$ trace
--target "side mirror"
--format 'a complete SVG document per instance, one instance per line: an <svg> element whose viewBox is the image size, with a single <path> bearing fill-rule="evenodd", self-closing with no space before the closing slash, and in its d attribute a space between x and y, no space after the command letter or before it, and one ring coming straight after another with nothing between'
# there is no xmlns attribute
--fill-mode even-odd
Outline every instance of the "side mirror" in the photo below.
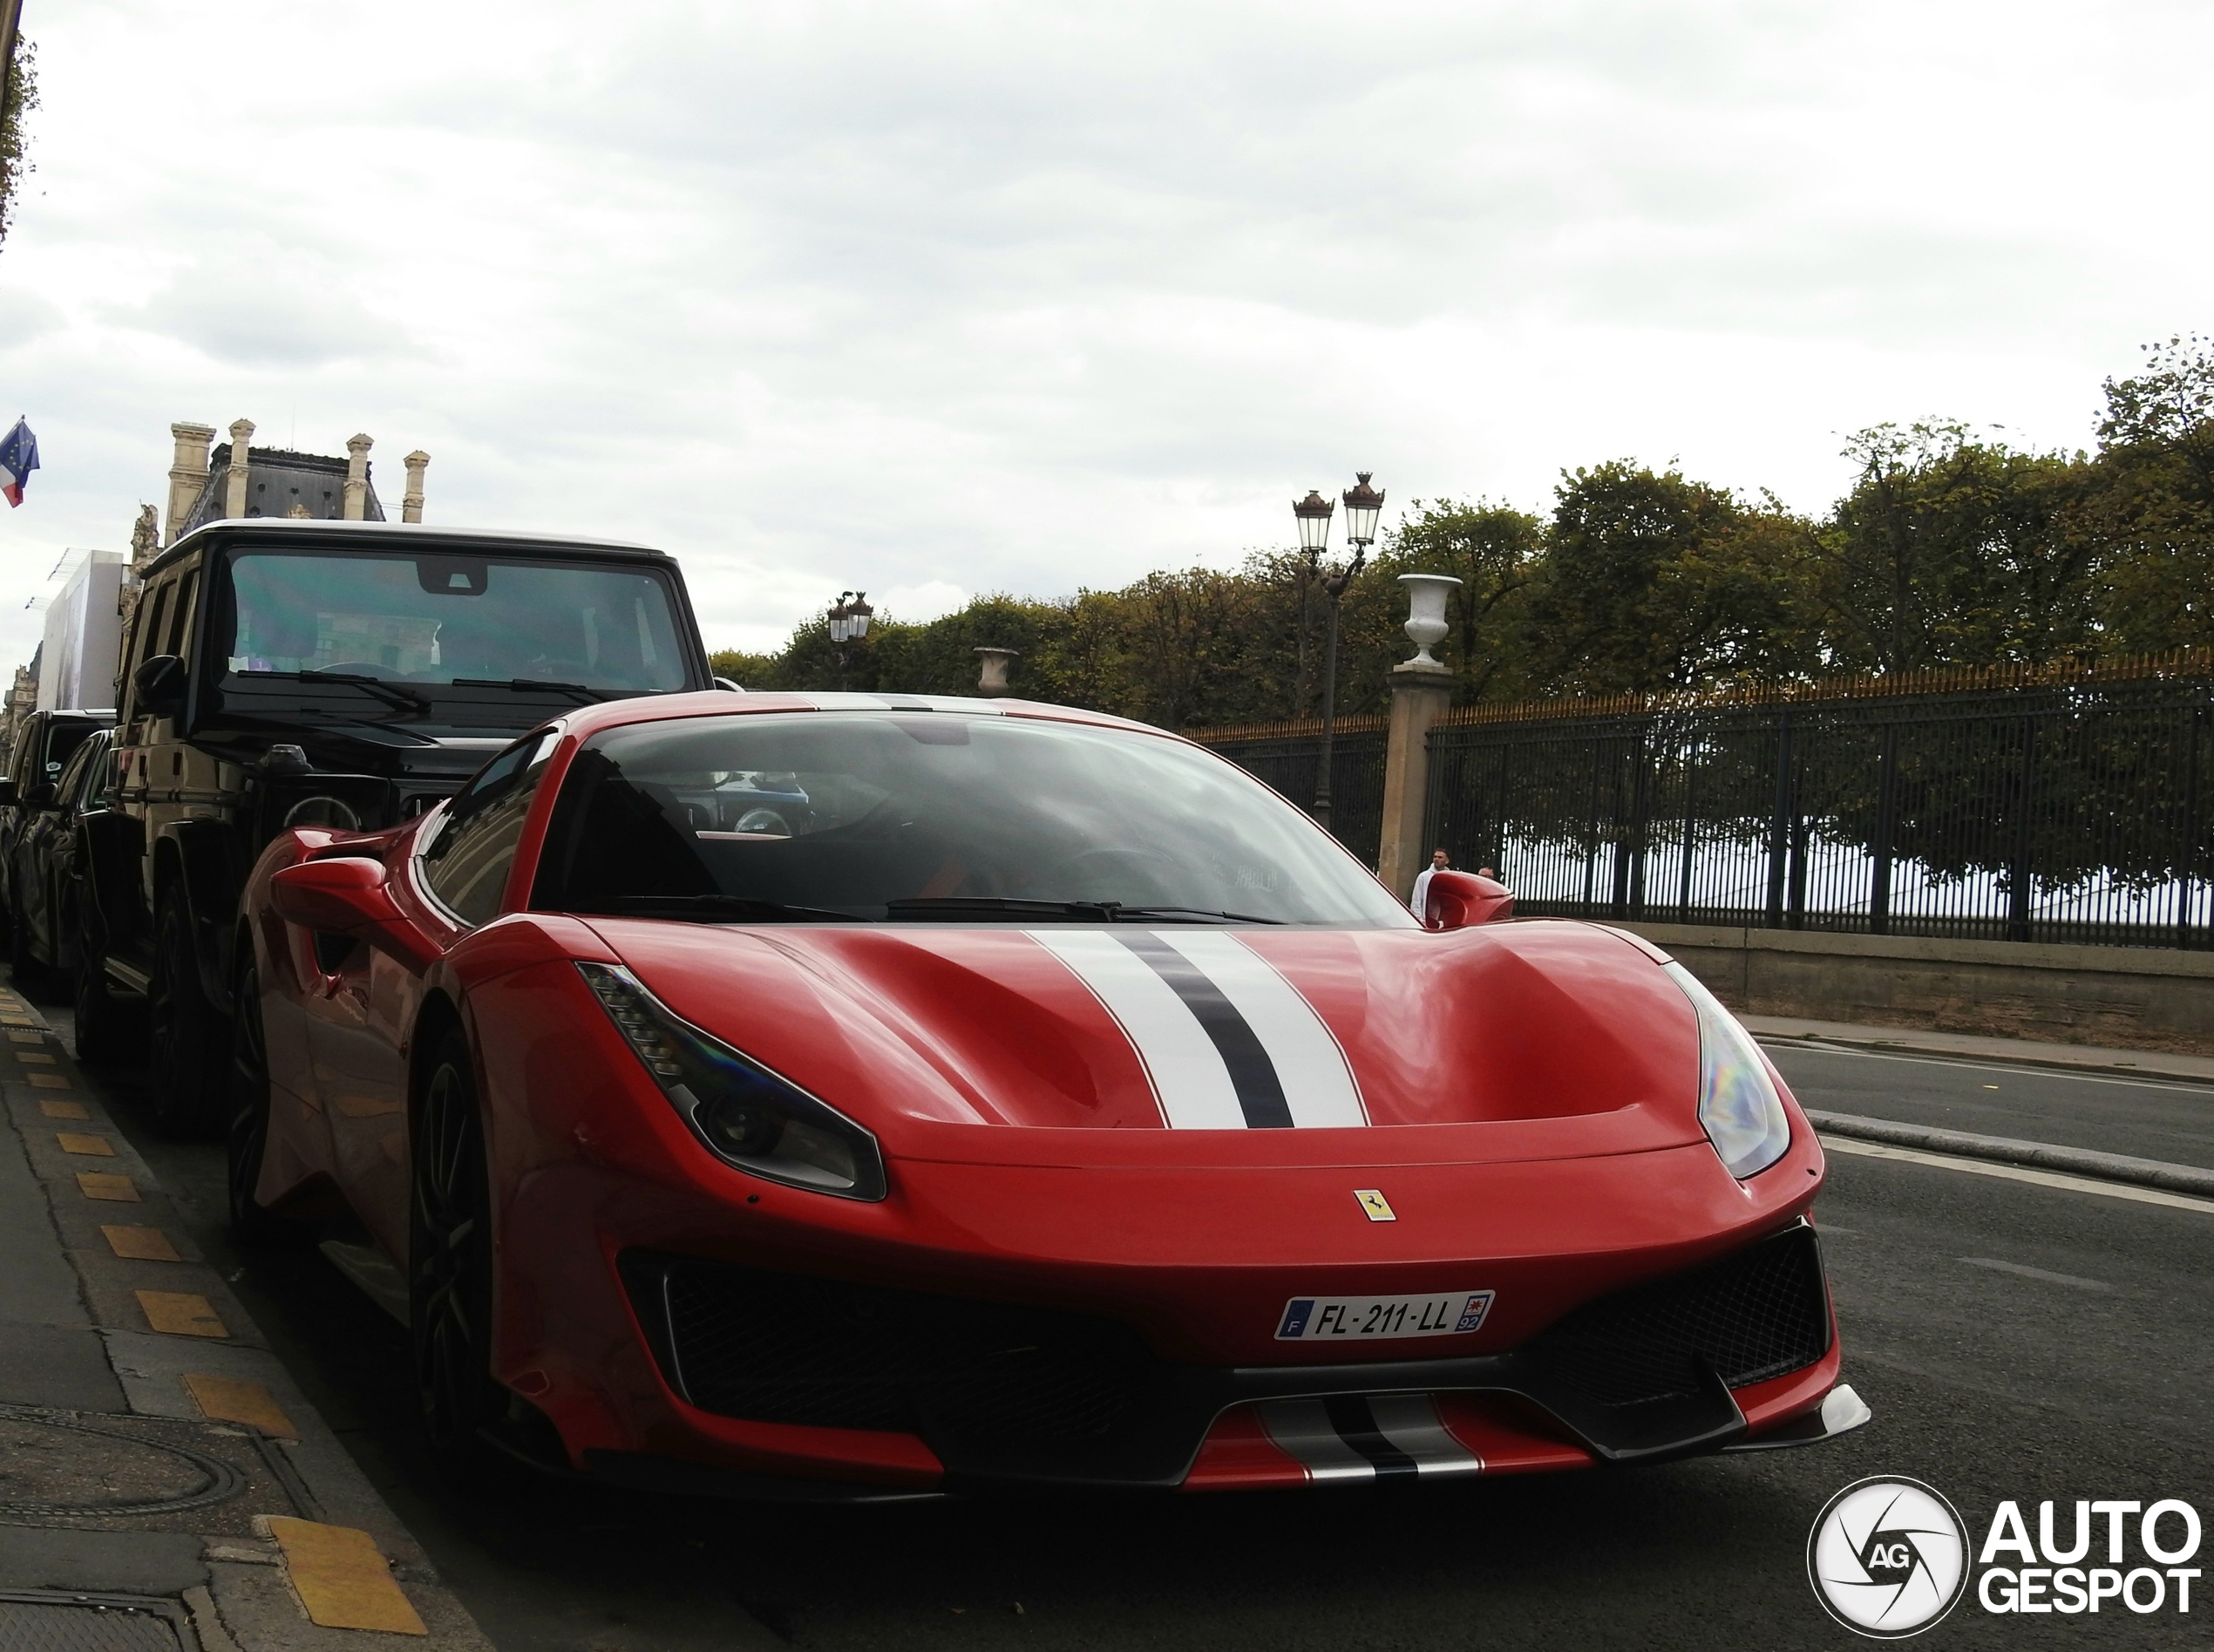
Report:
<svg viewBox="0 0 2214 1652"><path fill-rule="evenodd" d="M418 975L426 970L439 954L404 916L390 895L384 864L371 859L349 856L303 862L275 872L270 881L272 901L279 915L288 923L320 934L350 936L392 957Z"/></svg>
<svg viewBox="0 0 2214 1652"><path fill-rule="evenodd" d="M12 778L0 778L0 807L14 806L17 801L16 785Z"/></svg>
<svg viewBox="0 0 2214 1652"><path fill-rule="evenodd" d="M58 786L54 781L41 779L33 782L23 794L22 803L31 809L45 810L55 807L58 795Z"/></svg>
<svg viewBox="0 0 2214 1652"><path fill-rule="evenodd" d="M1498 881L1464 872L1440 870L1432 874L1428 887L1425 920L1428 928L1436 930L1452 930L1508 918L1513 914L1515 898L1511 891Z"/></svg>
<svg viewBox="0 0 2214 1652"><path fill-rule="evenodd" d="M143 662L132 676L136 710L142 714L156 717L173 718L183 711L186 698L187 674L183 661L178 656L165 654Z"/></svg>

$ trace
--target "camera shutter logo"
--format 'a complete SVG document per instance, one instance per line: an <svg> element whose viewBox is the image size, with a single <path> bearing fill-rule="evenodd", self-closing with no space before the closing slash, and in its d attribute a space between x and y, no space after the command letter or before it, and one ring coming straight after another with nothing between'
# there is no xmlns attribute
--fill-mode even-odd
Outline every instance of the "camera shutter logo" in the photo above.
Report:
<svg viewBox="0 0 2214 1652"><path fill-rule="evenodd" d="M1958 1602L1968 1583L1967 1546L1964 1524L1949 1502L1932 1487L1913 1479L1879 1477L1857 1482L1835 1495L1815 1522L1808 1544L1808 1573L1817 1597L1835 1618L1855 1632L1875 1638L1897 1639L1918 1634L1941 1620Z"/></svg>

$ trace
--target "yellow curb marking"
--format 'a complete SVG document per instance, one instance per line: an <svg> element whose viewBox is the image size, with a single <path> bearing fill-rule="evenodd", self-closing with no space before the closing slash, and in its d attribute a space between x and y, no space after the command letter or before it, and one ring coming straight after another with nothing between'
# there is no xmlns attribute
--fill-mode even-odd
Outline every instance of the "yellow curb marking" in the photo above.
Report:
<svg viewBox="0 0 2214 1652"><path fill-rule="evenodd" d="M205 1417L210 1420L248 1424L272 1436L296 1439L299 1432L266 1387L252 1381L198 1373L184 1375L180 1380Z"/></svg>
<svg viewBox="0 0 2214 1652"><path fill-rule="evenodd" d="M161 1229L140 1226L102 1224L101 1230L114 1254L122 1258L178 1263L183 1260L166 1234Z"/></svg>
<svg viewBox="0 0 2214 1652"><path fill-rule="evenodd" d="M151 1329L158 1333L225 1339L230 1334L206 1297L194 1294L140 1290L134 1292Z"/></svg>
<svg viewBox="0 0 2214 1652"><path fill-rule="evenodd" d="M34 1072L26 1076L28 1082L34 1086L47 1088L67 1089L71 1083L65 1075Z"/></svg>
<svg viewBox="0 0 2214 1652"><path fill-rule="evenodd" d="M23 1031L11 1030L7 1031L7 1038L13 1043L26 1044L36 1044L44 1043L43 1036L34 1031Z"/></svg>
<svg viewBox="0 0 2214 1652"><path fill-rule="evenodd" d="M92 1116L88 1109L81 1103L43 1098L39 1104L41 1113L48 1118L57 1119L89 1121Z"/></svg>
<svg viewBox="0 0 2214 1652"><path fill-rule="evenodd" d="M86 1199L125 1202L140 1202L140 1194L126 1175L96 1173L78 1173L76 1178L82 1193Z"/></svg>
<svg viewBox="0 0 2214 1652"><path fill-rule="evenodd" d="M27 1064L52 1065L57 1064L57 1057L51 1054L28 1050L15 1051L15 1058L19 1062Z"/></svg>
<svg viewBox="0 0 2214 1652"><path fill-rule="evenodd" d="M71 1154L112 1158L115 1156L112 1144L103 1136L73 1132L58 1132L56 1139L65 1152Z"/></svg>
<svg viewBox="0 0 2214 1652"><path fill-rule="evenodd" d="M427 1636L429 1631L391 1575L388 1565L366 1532L280 1516L265 1517L267 1527L282 1549L291 1581L310 1621L320 1626Z"/></svg>

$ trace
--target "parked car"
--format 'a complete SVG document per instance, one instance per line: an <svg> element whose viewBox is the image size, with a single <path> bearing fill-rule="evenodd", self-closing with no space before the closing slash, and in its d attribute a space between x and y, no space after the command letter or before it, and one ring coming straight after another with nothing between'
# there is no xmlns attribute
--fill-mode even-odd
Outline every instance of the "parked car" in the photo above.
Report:
<svg viewBox="0 0 2214 1652"><path fill-rule="evenodd" d="M97 729L76 748L63 770L51 805L26 810L26 824L17 843L12 882L17 896L9 942L11 969L19 989L37 980L61 989L72 985L78 967L85 818L105 810L112 765L112 729Z"/></svg>
<svg viewBox="0 0 2214 1652"><path fill-rule="evenodd" d="M445 799L517 736L563 708L621 697L710 690L713 681L679 569L669 555L643 547L391 524L264 518L214 521L179 540L146 568L126 651L111 808L88 823L92 900L85 904L83 1026L96 1051L131 1000L144 1000L151 1044L150 1106L157 1126L181 1135L221 1128L227 1098L241 887L256 855L272 837L290 827L380 828L419 814Z"/></svg>
<svg viewBox="0 0 2214 1652"><path fill-rule="evenodd" d="M51 710L30 712L18 729L3 777L0 775L0 916L12 923L17 908L16 891L21 838L40 808L50 803L71 755L96 731L113 725L116 714L109 710Z"/></svg>
<svg viewBox="0 0 2214 1652"><path fill-rule="evenodd" d="M862 1498L1042 1485L1198 1489L1579 1467L1824 1439L1869 1417L1846 1385L1810 1209L1825 1173L1816 1136L1750 1037L1691 975L1637 937L1582 922L1511 921L1507 891L1458 872L1436 875L1427 928L1307 816L1226 759L1182 738L1104 716L1002 700L706 694L576 709L507 747L451 800L377 833L302 826L274 840L248 883L230 1188L232 1220L248 1238L313 1218L353 1234L329 1249L411 1326L424 1431L441 1461L464 1468L493 1445L614 1483L667 1490Z"/></svg>

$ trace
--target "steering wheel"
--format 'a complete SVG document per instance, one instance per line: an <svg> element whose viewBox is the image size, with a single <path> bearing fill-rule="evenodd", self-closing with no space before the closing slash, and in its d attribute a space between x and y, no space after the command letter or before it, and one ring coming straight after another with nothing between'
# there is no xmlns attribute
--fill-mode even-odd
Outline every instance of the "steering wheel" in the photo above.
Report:
<svg viewBox="0 0 2214 1652"><path fill-rule="evenodd" d="M1155 904L1172 894L1170 880L1181 867L1171 856L1148 849L1104 848L1081 852L1056 865L1049 874L1047 887L1055 892L1051 898L1083 901L1114 900L1134 905ZM1099 887L1107 881L1117 887L1110 893Z"/></svg>
<svg viewBox="0 0 2214 1652"><path fill-rule="evenodd" d="M340 662L314 669L329 673L365 676L384 681L405 681L405 674L380 663L361 662Z"/></svg>

